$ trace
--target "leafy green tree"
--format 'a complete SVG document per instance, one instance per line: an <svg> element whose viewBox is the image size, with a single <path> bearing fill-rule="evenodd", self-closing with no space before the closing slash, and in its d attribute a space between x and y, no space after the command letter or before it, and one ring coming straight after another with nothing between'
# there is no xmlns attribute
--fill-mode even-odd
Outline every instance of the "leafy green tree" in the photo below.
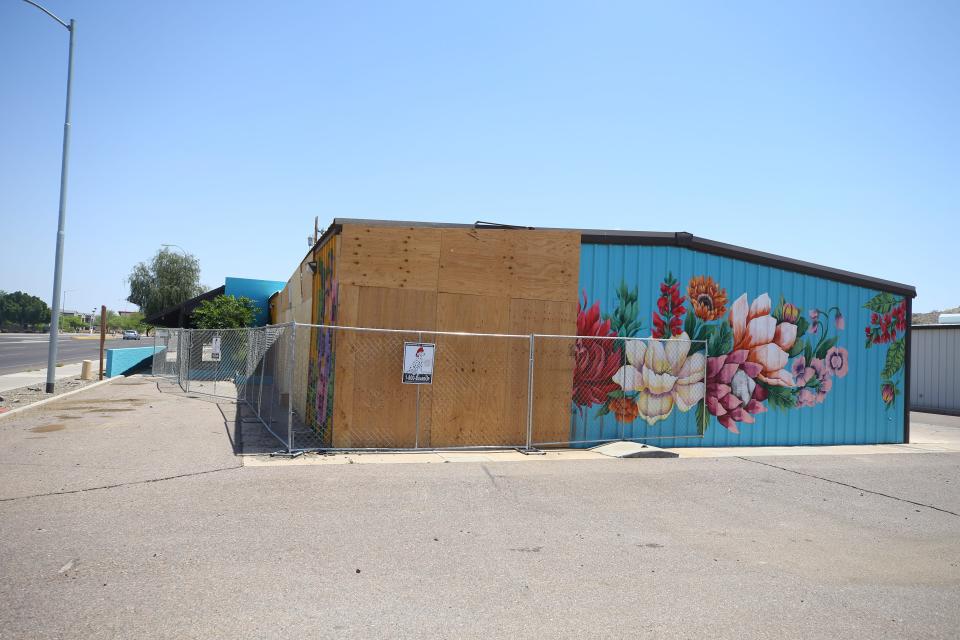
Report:
<svg viewBox="0 0 960 640"><path fill-rule="evenodd" d="M196 328L207 329L218 329L251 327L254 323L256 306L250 298L220 295L212 300L203 301L192 313L193 324Z"/></svg>
<svg viewBox="0 0 960 640"><path fill-rule="evenodd" d="M44 329L43 325L49 324L51 312L47 304L38 297L19 291L12 293L7 293L0 291L0 327L8 329L18 329L22 331L29 329Z"/></svg>
<svg viewBox="0 0 960 640"><path fill-rule="evenodd" d="M138 305L143 315L150 316L170 307L177 305L198 295L203 291L199 281L200 275L199 261L193 256L189 254L184 255L162 247L149 262L141 262L134 266L128 278L130 286L130 294L127 299L131 303Z"/></svg>
<svg viewBox="0 0 960 640"><path fill-rule="evenodd" d="M69 332L76 332L82 328L86 327L86 323L82 317L61 315L61 330Z"/></svg>
<svg viewBox="0 0 960 640"><path fill-rule="evenodd" d="M144 317L142 313L137 312L130 314L125 314L121 316L118 316L118 327L122 330L137 330L143 333L146 329L146 325L143 321Z"/></svg>

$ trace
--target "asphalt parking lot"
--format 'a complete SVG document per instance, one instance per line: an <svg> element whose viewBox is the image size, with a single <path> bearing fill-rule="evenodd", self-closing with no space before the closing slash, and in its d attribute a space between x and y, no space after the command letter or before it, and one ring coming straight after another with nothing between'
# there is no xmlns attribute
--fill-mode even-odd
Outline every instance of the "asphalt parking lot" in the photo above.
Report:
<svg viewBox="0 0 960 640"><path fill-rule="evenodd" d="M364 637L953 638L960 627L960 459L956 453L919 452L898 454L656 460L565 460L424 464L250 465L233 455L231 413L212 402L162 392L148 378L132 377L0 421L0 638L306 637Z"/></svg>

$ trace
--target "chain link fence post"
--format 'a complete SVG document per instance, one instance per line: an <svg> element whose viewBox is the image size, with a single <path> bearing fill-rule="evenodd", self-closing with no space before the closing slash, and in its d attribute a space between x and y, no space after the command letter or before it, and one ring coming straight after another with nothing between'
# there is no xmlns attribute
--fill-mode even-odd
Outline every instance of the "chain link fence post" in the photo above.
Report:
<svg viewBox="0 0 960 640"><path fill-rule="evenodd" d="M415 421L415 439L414 448L419 450L420 430L420 420L421 398L421 385L417 384L416 387L416 398ZM423 342L422 332L418 332L418 336L417 340L419 344Z"/></svg>
<svg viewBox="0 0 960 640"><path fill-rule="evenodd" d="M535 334L530 334L529 339L528 381L527 382L527 407L526 430L526 442L525 447L527 451L531 450L533 426L533 402L535 354Z"/></svg>
<svg viewBox="0 0 960 640"><path fill-rule="evenodd" d="M184 364L186 392L190 391L191 382L190 378L191 374L191 368L192 354L193 332L189 330L183 330L185 337L186 346Z"/></svg>
<svg viewBox="0 0 960 640"><path fill-rule="evenodd" d="M267 333L268 329L265 328L261 337L262 343L261 347L258 351L259 355L259 386L257 402L257 415L259 419L263 420L261 411L263 395L263 384L266 371L267 351L268 337Z"/></svg>
<svg viewBox="0 0 960 640"><path fill-rule="evenodd" d="M289 353L288 362L288 369L289 375L287 383L288 389L288 413L287 417L288 439L288 451L292 453L294 446L293 413L294 385L296 373L296 343L297 323L293 322L291 328Z"/></svg>
<svg viewBox="0 0 960 640"><path fill-rule="evenodd" d="M183 353L183 343L185 339L183 330L177 330L177 355L176 359L177 377L177 381L182 390L186 391L184 374Z"/></svg>

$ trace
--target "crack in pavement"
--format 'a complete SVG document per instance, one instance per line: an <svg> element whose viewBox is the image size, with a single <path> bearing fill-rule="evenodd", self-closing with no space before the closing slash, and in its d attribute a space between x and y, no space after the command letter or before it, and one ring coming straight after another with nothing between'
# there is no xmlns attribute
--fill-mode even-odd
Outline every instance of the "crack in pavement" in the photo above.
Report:
<svg viewBox="0 0 960 640"><path fill-rule="evenodd" d="M243 468L242 460L240 465L203 471L187 473L164 477L144 480L71 490L21 496L6 498L0 498L0 502L7 502L53 496L74 494L130 486L152 483L176 479L196 476Z"/></svg>
<svg viewBox="0 0 960 640"><path fill-rule="evenodd" d="M485 464L481 464L482 469L489 478L491 482L494 487L499 489L498 483L497 483L496 479L490 471Z"/></svg>
<svg viewBox="0 0 960 640"><path fill-rule="evenodd" d="M956 517L960 517L960 513L958 513L929 504L918 502L884 493L871 490L840 481L783 467L776 465L740 456L735 456L740 460L769 467L803 476L820 480L857 490L863 492L930 509L951 515Z"/></svg>

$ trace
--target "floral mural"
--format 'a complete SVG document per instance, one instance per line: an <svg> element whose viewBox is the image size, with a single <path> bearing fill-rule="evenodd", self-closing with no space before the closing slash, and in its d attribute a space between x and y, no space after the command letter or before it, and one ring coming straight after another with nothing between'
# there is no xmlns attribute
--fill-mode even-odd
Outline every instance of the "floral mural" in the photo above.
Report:
<svg viewBox="0 0 960 640"><path fill-rule="evenodd" d="M704 434L712 418L731 433L739 433L740 424L755 424L758 415L771 409L796 410L825 402L836 380L846 376L850 367L848 351L837 344L846 323L839 307L805 309L781 296L775 306L766 292L751 300L745 292L731 302L726 288L706 274L692 277L682 289L681 282L669 272L659 286L649 336L641 336L637 291L621 283L613 312L602 315L599 300L590 305L584 291L578 313L573 405L583 424L592 410L595 418L612 413L616 423L629 424L642 420L650 428L674 414L695 411L698 432ZM889 335L898 318L893 304L883 312L891 314L884 324L883 316L876 319L877 340L897 341ZM893 390L880 389L883 396L899 393L893 367L885 380Z"/></svg>
<svg viewBox="0 0 960 640"><path fill-rule="evenodd" d="M334 396L334 330L322 328L312 328L311 333L311 351L316 354L316 358L311 358L308 380L308 396L310 403L307 413L308 424L312 424L316 433L326 440L330 434ZM336 324L338 311L338 286L334 268L334 242L331 242L316 252L315 258L317 265L314 295L314 323L330 325Z"/></svg>
<svg viewBox="0 0 960 640"><path fill-rule="evenodd" d="M880 397L888 409L893 406L896 397L902 393L901 389L906 349L905 338L906 326L907 300L888 293L880 293L869 300L863 307L871 311L870 324L865 330L866 337L865 346L868 349L876 345L888 344L883 368L881 372Z"/></svg>

